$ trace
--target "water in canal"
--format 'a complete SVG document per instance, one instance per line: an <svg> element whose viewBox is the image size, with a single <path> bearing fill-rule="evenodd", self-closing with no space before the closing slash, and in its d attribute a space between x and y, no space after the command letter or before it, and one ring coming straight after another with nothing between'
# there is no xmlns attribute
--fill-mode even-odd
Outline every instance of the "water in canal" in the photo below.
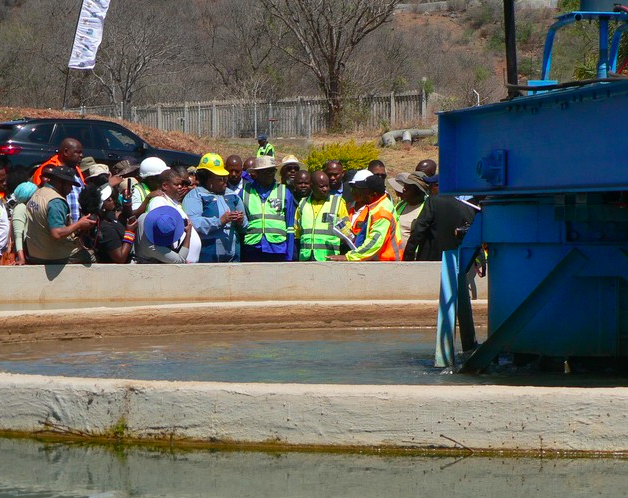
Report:
<svg viewBox="0 0 628 498"><path fill-rule="evenodd" d="M435 328L418 328L414 329L372 329L251 332L212 334L89 339L13 344L5 344L0 347L0 370L13 373L150 380L290 383L368 384L489 384L571 386L628 386L628 376L599 371L595 374L540 373L532 367L516 369L506 362L492 367L490 374L477 376L461 375L434 368Z"/></svg>
<svg viewBox="0 0 628 498"><path fill-rule="evenodd" d="M628 461L619 459L562 459L396 456L307 453L276 453L194 450L159 450L140 447L116 447L79 444L72 445L0 438L0 498L64 498L77 497L94 498L161 497L166 498L211 497L234 498L320 497L365 498L442 498L543 497L562 498L621 497L628 487Z"/></svg>

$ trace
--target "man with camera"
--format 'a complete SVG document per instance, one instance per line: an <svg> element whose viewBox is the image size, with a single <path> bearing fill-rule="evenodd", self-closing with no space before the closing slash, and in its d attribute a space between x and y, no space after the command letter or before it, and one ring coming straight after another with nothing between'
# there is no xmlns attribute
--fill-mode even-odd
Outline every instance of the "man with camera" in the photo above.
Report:
<svg viewBox="0 0 628 498"><path fill-rule="evenodd" d="M69 205L66 198L75 186L80 185L75 180L75 173L72 168L64 165L44 169L41 178L45 181L44 185L33 194L27 205L27 214L28 226L25 242L28 255L27 262L31 264L48 264L89 263L93 262L92 256L80 244L76 234L82 231L88 231L98 223L88 215L80 218L75 222L71 222Z"/></svg>

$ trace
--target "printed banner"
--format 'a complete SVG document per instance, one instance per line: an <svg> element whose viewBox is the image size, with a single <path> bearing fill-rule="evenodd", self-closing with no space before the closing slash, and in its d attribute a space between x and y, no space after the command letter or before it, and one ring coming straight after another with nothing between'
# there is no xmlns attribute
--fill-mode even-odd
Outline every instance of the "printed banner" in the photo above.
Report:
<svg viewBox="0 0 628 498"><path fill-rule="evenodd" d="M72 69L93 69L95 65L95 61L98 48L102 40L104 22L110 2L110 0L83 0L82 6L73 45L71 57L68 66Z"/></svg>

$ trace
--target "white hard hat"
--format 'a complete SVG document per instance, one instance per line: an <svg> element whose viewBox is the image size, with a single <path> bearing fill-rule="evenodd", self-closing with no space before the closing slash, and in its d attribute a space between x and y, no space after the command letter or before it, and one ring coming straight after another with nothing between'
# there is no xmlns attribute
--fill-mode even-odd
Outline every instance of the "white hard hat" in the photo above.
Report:
<svg viewBox="0 0 628 498"><path fill-rule="evenodd" d="M351 185L355 184L356 182L363 181L368 177L373 175L373 173L367 169L364 169L357 171L354 176L348 183Z"/></svg>
<svg viewBox="0 0 628 498"><path fill-rule="evenodd" d="M157 157L148 157L141 162L140 167L139 174L140 178L144 179L148 177L156 176L160 174L167 169L169 169L165 162L161 159Z"/></svg>

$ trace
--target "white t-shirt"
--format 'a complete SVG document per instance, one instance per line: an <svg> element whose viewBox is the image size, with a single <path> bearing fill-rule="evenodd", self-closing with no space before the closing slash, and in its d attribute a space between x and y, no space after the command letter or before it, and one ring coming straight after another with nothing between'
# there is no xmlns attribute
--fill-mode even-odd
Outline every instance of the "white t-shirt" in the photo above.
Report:
<svg viewBox="0 0 628 498"><path fill-rule="evenodd" d="M189 220L188 216L183 209L180 203L173 200L166 195L154 197L150 200L145 213L147 213L159 207L166 206L174 207L181 214L183 218ZM202 246L201 240L195 228L192 227L190 244L187 259L187 263L198 263ZM179 244L182 244L185 237L185 232L180 239Z"/></svg>
<svg viewBox="0 0 628 498"><path fill-rule="evenodd" d="M7 211L4 205L3 201L0 200L0 256L6 248L9 240L9 235L10 225Z"/></svg>

